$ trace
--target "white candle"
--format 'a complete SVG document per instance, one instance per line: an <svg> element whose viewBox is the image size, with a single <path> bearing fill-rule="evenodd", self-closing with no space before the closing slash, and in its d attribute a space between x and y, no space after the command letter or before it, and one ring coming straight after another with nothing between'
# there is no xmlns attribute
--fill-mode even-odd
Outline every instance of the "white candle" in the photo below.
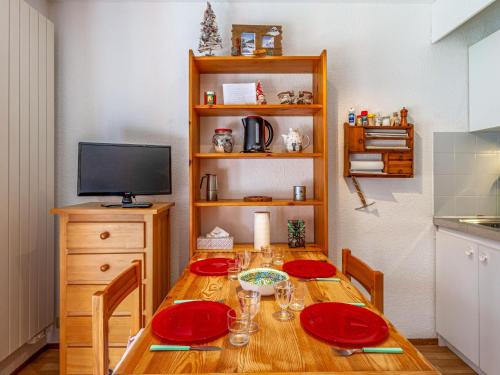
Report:
<svg viewBox="0 0 500 375"><path fill-rule="evenodd" d="M270 246L270 212L266 211L260 212L254 212L254 250L261 250L261 246Z"/></svg>

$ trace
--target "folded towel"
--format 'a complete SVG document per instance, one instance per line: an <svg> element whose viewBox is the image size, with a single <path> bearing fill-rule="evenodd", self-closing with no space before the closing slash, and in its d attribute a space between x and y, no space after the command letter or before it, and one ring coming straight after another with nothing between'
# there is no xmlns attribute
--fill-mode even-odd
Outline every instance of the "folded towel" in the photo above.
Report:
<svg viewBox="0 0 500 375"><path fill-rule="evenodd" d="M374 153L376 154L351 154L350 157L350 161L378 161L382 160L382 154L378 153Z"/></svg>
<svg viewBox="0 0 500 375"><path fill-rule="evenodd" d="M367 140L366 142L366 146L374 146L395 147L401 147L406 146L406 140L391 140L393 139L387 140L383 140L385 139L379 140L375 139L373 140Z"/></svg>

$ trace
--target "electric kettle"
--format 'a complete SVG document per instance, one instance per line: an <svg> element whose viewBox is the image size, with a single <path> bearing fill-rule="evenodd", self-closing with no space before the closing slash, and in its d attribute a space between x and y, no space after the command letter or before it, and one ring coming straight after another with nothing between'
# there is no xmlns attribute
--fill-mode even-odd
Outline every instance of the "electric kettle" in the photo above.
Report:
<svg viewBox="0 0 500 375"><path fill-rule="evenodd" d="M244 127L244 139L243 152L266 152L266 150L270 145L273 139L273 129L269 122L265 120L259 116L249 116L242 119L242 123ZM265 140L265 131L266 127L268 131L268 138L269 139Z"/></svg>
<svg viewBox="0 0 500 375"><path fill-rule="evenodd" d="M201 190L203 184L203 180L206 178L207 179L206 186L205 199L208 201L216 201L218 200L217 191L217 175L213 174L205 174L201 179L200 184L200 188Z"/></svg>

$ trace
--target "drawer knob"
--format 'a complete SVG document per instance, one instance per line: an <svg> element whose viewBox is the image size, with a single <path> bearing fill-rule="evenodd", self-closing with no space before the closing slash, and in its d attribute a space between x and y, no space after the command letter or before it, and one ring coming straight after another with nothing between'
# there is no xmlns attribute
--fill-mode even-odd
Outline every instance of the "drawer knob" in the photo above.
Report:
<svg viewBox="0 0 500 375"><path fill-rule="evenodd" d="M110 237L110 233L107 231L100 233L100 237L103 241L104 240Z"/></svg>
<svg viewBox="0 0 500 375"><path fill-rule="evenodd" d="M105 272L109 270L110 269L110 265L108 264L104 264L100 266L100 268L101 272Z"/></svg>
<svg viewBox="0 0 500 375"><path fill-rule="evenodd" d="M488 258L488 256L484 254L481 254L479 257L479 261L483 263L486 262L487 262Z"/></svg>

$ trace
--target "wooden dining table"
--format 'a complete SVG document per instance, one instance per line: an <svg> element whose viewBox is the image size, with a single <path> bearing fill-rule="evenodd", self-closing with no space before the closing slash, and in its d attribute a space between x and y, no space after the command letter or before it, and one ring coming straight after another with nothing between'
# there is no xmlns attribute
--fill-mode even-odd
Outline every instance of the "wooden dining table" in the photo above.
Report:
<svg viewBox="0 0 500 375"><path fill-rule="evenodd" d="M254 320L259 324L259 331L251 335L248 345L241 347L233 347L226 336L208 343L224 347L221 351L181 351L150 352L150 345L163 343L153 333L149 323L116 369L114 374L225 374L229 373L250 374L256 373L279 374L317 374L321 373L350 374L383 374L430 375L439 373L405 337L383 316L389 327L389 338L378 346L385 347L399 347L404 350L404 354L355 354L349 357L343 357L335 354L330 345L311 336L300 325L300 313L296 313L293 320L285 322L276 321L271 315L279 309L272 295L261 299L260 311ZM224 303L236 310L239 306L236 291L240 282L229 280L224 276L199 276L191 272L188 266L178 281L158 309L157 313L173 304L174 300L196 299L217 300L224 299ZM329 301L351 303L360 302L365 304L367 308L381 315L360 292L338 269L337 272L340 282L322 281L306 281L305 305ZM306 259L329 261L323 253L312 251L288 251L285 256L285 260ZM210 252L196 253L191 261L214 257L233 257L232 253ZM251 267L258 267L262 260L259 253L253 253Z"/></svg>

